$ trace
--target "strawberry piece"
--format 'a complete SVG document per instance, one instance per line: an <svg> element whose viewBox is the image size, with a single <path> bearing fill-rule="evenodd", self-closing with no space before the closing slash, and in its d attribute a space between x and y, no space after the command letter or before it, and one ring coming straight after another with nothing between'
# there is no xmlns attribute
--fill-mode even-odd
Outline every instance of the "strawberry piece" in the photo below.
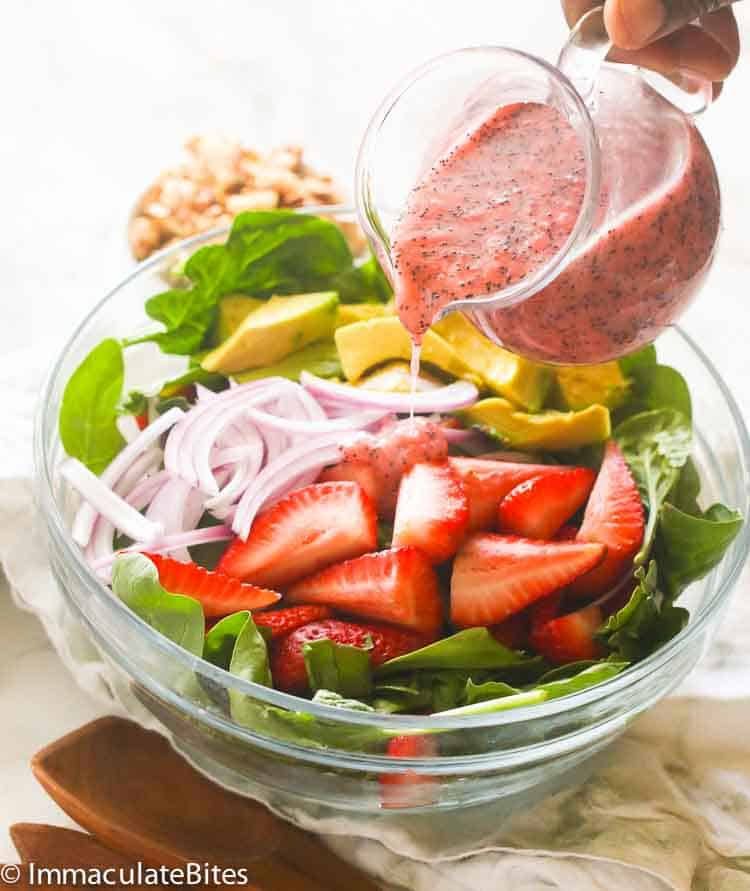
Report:
<svg viewBox="0 0 750 891"><path fill-rule="evenodd" d="M583 542L599 542L607 546L607 556L601 566L578 580L571 587L571 593L577 596L596 596L605 592L615 585L627 570L629 565L642 543L645 525L643 505L633 476L618 445L613 441L608 441L602 464L586 508L582 524L576 539Z"/></svg>
<svg viewBox="0 0 750 891"><path fill-rule="evenodd" d="M381 800L383 808L405 808L431 805L436 801L440 780L435 776L420 774L410 769L402 773L385 773L380 775L379 780L381 788ZM434 758L439 752L437 741L432 737L415 735L395 737L389 740L386 753L392 758Z"/></svg>
<svg viewBox="0 0 750 891"><path fill-rule="evenodd" d="M332 482L310 485L290 493L257 518L246 541L234 538L218 563L219 571L238 578L249 579L257 584L282 587L332 564L373 550L377 544L377 519L373 503L358 484L351 482Z"/></svg>
<svg viewBox="0 0 750 891"><path fill-rule="evenodd" d="M135 416L134 415L136 423L138 427L141 431L145 429L149 424L149 420L148 411L145 411Z"/></svg>
<svg viewBox="0 0 750 891"><path fill-rule="evenodd" d="M601 562L607 549L602 545L584 542L548 542L485 533L472 536L457 554L454 563L451 584L451 620L458 626L489 626L502 622L509 616L566 585Z"/></svg>
<svg viewBox="0 0 750 891"><path fill-rule="evenodd" d="M495 528L500 501L513 489L525 480L561 471L559 466L517 463L489 459L456 457L448 459L465 486L470 508L468 531L490 530Z"/></svg>
<svg viewBox="0 0 750 891"><path fill-rule="evenodd" d="M275 639L285 636L298 628L315 621L331 618L333 614L331 609L322 605L303 605L279 609L271 611L255 613L253 618L257 626L269 629L271 638Z"/></svg>
<svg viewBox="0 0 750 891"><path fill-rule="evenodd" d="M554 540L561 541L571 541L576 539L578 534L578 529L576 526L569 524L564 524L554 536Z"/></svg>
<svg viewBox="0 0 750 891"><path fill-rule="evenodd" d="M584 505L591 491L596 475L588 467L561 468L555 472L531 478L519 484L501 501L498 512L499 529L504 532L535 539L551 539L564 523Z"/></svg>
<svg viewBox="0 0 750 891"><path fill-rule="evenodd" d="M532 647L548 661L557 665L584 660L598 659L604 654L604 650L594 638L594 634L604 621L602 611L598 605L592 604L577 611L558 616L562 600L562 594L556 594L538 603L532 614L531 641Z"/></svg>
<svg viewBox="0 0 750 891"><path fill-rule="evenodd" d="M420 418L401 420L383 428L375 438L364 439L344 449L344 461L368 464L374 471L377 488L376 502L379 516L390 520L394 514L399 489L402 477L414 464L442 460L448 456L448 444L439 424Z"/></svg>
<svg viewBox="0 0 750 891"><path fill-rule="evenodd" d="M351 481L359 484L367 495L376 503L378 495L378 483L375 468L369 463L362 461L343 460L339 464L326 468L320 475L319 482Z"/></svg>
<svg viewBox="0 0 750 891"><path fill-rule="evenodd" d="M469 518L468 500L463 485L448 461L415 464L404 476L400 486L396 510L392 543L394 547L411 545L419 548L435 563L441 563L455 554L464 538Z"/></svg>
<svg viewBox="0 0 750 891"><path fill-rule="evenodd" d="M258 609L276 603L282 597L279 593L242 582L218 571L210 571L195 563L187 563L157 554L145 553L146 557L154 563L158 572L160 584L170 593L188 596L198 600L203 606L204 615L208 618L225 616L237 611Z"/></svg>
<svg viewBox="0 0 750 891"><path fill-rule="evenodd" d="M443 621L442 608L437 577L428 557L413 546L389 549L365 555L330 567L297 583L288 590L288 601L300 603L321 603L355 615L384 621L432 634L438 630Z"/></svg>
<svg viewBox="0 0 750 891"><path fill-rule="evenodd" d="M492 635L498 642L511 649L525 649L529 640L529 617L526 611L515 613L510 616L501 623L490 627L489 630Z"/></svg>
<svg viewBox="0 0 750 891"><path fill-rule="evenodd" d="M375 623L360 624L334 619L327 619L302 626L274 643L271 649L271 669L275 688L299 694L309 692L309 683L304 662L303 649L304 644L318 639L328 639L336 643L365 648L371 646L368 650L372 666L377 666L391 659L420 648L430 642L429 638L415 632Z"/></svg>

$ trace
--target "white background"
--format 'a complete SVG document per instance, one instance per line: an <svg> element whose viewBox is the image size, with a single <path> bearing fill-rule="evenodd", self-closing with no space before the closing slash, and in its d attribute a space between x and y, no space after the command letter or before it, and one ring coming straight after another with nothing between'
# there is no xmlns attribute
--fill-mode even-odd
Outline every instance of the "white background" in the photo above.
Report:
<svg viewBox="0 0 750 891"><path fill-rule="evenodd" d="M459 3L416 0L319 0L315 2L267 0L131 0L127 2L28 0L5 5L0 40L0 323L4 354L34 346L51 352L85 310L115 284L131 266L124 235L130 206L152 176L179 156L182 142L194 132L220 128L267 149L280 142L302 142L314 160L349 185L357 145L370 113L385 91L410 68L439 52L465 45L488 43L513 45L553 59L566 31L557 0L463 0ZM706 292L687 315L686 326L709 352L750 416L750 295L749 290L750 98L750 2L736 5L746 44L740 64L719 103L707 113L701 126L716 158L723 189L725 230L719 258ZM0 590L0 705L6 724L0 736L0 861L14 858L4 835L7 824L23 819L62 822L29 775L26 762L35 749L94 714L96 708L74 689L33 619L15 612Z"/></svg>

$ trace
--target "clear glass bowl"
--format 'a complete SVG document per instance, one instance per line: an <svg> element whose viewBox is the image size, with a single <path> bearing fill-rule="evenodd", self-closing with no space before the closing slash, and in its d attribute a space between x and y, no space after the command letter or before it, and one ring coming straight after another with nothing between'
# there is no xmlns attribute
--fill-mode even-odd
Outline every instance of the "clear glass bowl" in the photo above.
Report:
<svg viewBox="0 0 750 891"><path fill-rule="evenodd" d="M144 299L165 288L162 273L184 252L225 234L216 231L178 245L140 265L95 307L75 332L54 365L42 395L35 433L36 494L48 535L52 569L72 620L81 623L100 651L150 711L169 729L178 748L206 773L232 789L267 800L282 814L314 813L318 819L345 811L387 821L397 812L381 809L379 774L412 771L431 779L425 792L430 802L418 809L427 813L490 802L509 810L583 777L593 755L622 733L630 721L676 687L699 660L715 632L750 545L747 525L718 567L683 596L693 615L686 629L655 654L606 683L549 703L498 713L464 718L372 715L323 706L246 682L185 652L147 626L110 593L90 571L68 531L73 499L56 472L63 453L56 424L64 384L83 356L104 337L123 337L151 324L143 312ZM748 475L750 441L736 403L709 360L685 333L673 328L657 344L661 360L680 368L692 389L696 427L695 457L703 482L703 504L718 500L750 514ZM439 731L439 756L420 759L389 759L384 753L389 736L428 728ZM132 355L129 374L157 378L170 361L149 346L136 359ZM230 695L244 698L247 727L232 720L227 706ZM338 219L350 219L350 213L336 209Z"/></svg>

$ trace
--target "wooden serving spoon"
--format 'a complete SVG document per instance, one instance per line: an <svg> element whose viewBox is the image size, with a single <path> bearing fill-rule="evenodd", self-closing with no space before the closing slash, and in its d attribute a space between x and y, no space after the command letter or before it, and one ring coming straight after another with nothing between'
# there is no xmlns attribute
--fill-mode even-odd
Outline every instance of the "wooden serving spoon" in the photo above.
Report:
<svg viewBox="0 0 750 891"><path fill-rule="evenodd" d="M10 835L23 864L33 863L38 867L63 869L68 868L89 870L94 869L102 871L109 869L120 870L136 869L133 861L107 848L88 834L70 829L43 824L19 823L10 827ZM158 890L166 886L156 884L142 885L135 884L128 886L136 891L143 891L147 888Z"/></svg>
<svg viewBox="0 0 750 891"><path fill-rule="evenodd" d="M37 780L69 816L108 847L132 860L155 866L184 866L191 861L230 868L243 867L262 891L379 891L376 885L363 873L341 860L313 836L285 823L256 802L225 790L206 779L177 754L165 738L130 721L115 717L105 717L90 723L49 745L34 756L30 765Z"/></svg>

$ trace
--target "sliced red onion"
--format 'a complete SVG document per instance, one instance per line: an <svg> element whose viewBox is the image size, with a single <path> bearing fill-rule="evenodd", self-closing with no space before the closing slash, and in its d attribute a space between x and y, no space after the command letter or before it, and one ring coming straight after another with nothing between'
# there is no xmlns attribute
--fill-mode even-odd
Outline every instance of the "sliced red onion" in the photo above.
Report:
<svg viewBox="0 0 750 891"><path fill-rule="evenodd" d="M128 470L122 475L117 483L113 488L116 494L126 498L134 488L145 477L149 476L160 466L163 456L162 450L158 446L145 450L142 455L135 459Z"/></svg>
<svg viewBox="0 0 750 891"><path fill-rule="evenodd" d="M233 538L232 530L226 525L208 527L161 537L155 541L138 541L127 547L111 554L95 562L91 567L98 572L104 570L111 565L119 554L134 552L139 552L147 550L156 553L169 553L184 548L192 547L208 543L228 540Z"/></svg>
<svg viewBox="0 0 750 891"><path fill-rule="evenodd" d="M128 414L117 417L116 425L119 431L125 439L127 443L133 442L140 434L141 430L136 419L133 415Z"/></svg>
<svg viewBox="0 0 750 891"><path fill-rule="evenodd" d="M281 417L258 410L249 407L246 412L247 416L263 429L277 430L291 435L303 434L308 435L318 435L340 431L360 430L368 427L385 417L390 412L381 409L361 412L332 420L328 419L315 421L302 421L287 417Z"/></svg>
<svg viewBox="0 0 750 891"><path fill-rule="evenodd" d="M304 387L318 399L336 400L343 405L362 408L377 408L400 413L409 413L413 407L414 412L420 414L429 414L435 412L447 412L471 406L478 398L478 389L468 381L459 381L433 391L412 394L406 393L387 393L367 390L323 379L304 371L300 375L300 381Z"/></svg>
<svg viewBox="0 0 750 891"><path fill-rule="evenodd" d="M184 416L184 412L175 406L156 419L143 430L132 442L128 443L103 472L99 478L104 485L113 488L139 455L157 442L161 436L165 432ZM77 513L73 523L72 533L73 539L83 547L87 546L96 518L96 512L92 504L83 504Z"/></svg>
<svg viewBox="0 0 750 891"><path fill-rule="evenodd" d="M201 493L179 477L174 477L161 487L152 500L146 513L146 518L162 525L164 536L193 530L202 516L204 497ZM185 563L191 559L186 549L180 549L174 556Z"/></svg>
<svg viewBox="0 0 750 891"><path fill-rule="evenodd" d="M68 458L60 466L60 473L80 494L86 502L92 506L95 520L97 511L122 532L135 540L152 541L163 533L162 526L147 519L110 488L101 478L96 476L77 459ZM90 526L84 539L77 538L74 529L73 536L78 544L85 548L90 538L91 532Z"/></svg>
<svg viewBox="0 0 750 891"><path fill-rule="evenodd" d="M263 440L256 430L250 429L248 438L253 450L240 462L236 466L232 475L224 486L220 488L216 495L206 500L205 505L208 510L227 507L240 497L245 490L257 476L261 468L265 451Z"/></svg>
<svg viewBox="0 0 750 891"><path fill-rule="evenodd" d="M246 540L255 517L267 502L292 481L296 481L301 475L316 468L320 469L340 459L341 449L363 434L346 435L338 434L330 434L293 447L263 469L244 493L237 507L232 526L234 530L242 539Z"/></svg>

